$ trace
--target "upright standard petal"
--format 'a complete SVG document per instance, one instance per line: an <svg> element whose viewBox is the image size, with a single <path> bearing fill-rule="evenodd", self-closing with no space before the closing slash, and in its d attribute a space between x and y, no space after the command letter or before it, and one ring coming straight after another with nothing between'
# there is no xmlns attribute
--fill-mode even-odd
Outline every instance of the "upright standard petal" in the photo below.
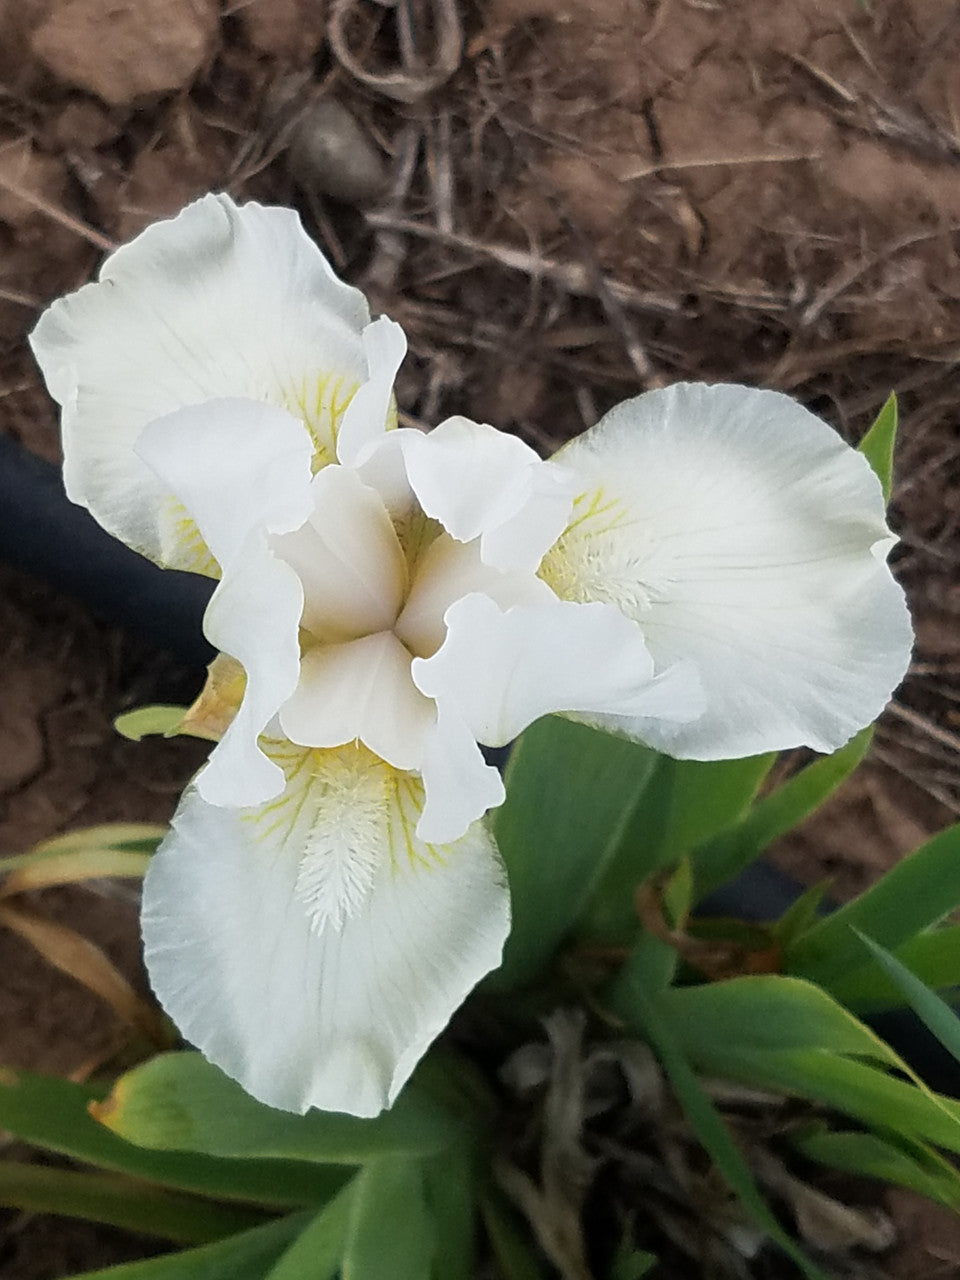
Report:
<svg viewBox="0 0 960 1280"><path fill-rule="evenodd" d="M406 563L395 529L378 494L359 480L355 472L342 466L325 467L315 478L311 487L312 512L309 521L296 531L273 540L277 552L296 570L304 586L306 599L303 625L316 639L338 642L390 628L398 615L406 585Z"/></svg>
<svg viewBox="0 0 960 1280"><path fill-rule="evenodd" d="M571 522L544 560L540 575L566 600L610 602L639 624L658 671L683 660L696 664L706 696L706 713L689 724L637 718L631 729L643 740L676 756L704 759L729 758L805 744L822 751L833 750L877 716L907 669L912 636L903 595L884 561L894 541L886 525L881 487L866 462L821 421L783 394L740 387L681 384L625 402L556 456L577 478L580 490Z"/></svg>
<svg viewBox="0 0 960 1280"><path fill-rule="evenodd" d="M258 738L297 686L300 653L298 635L303 606L303 589L295 572L271 551L270 534L285 534L303 524L312 509L311 444L303 425L283 409L248 400L221 400L183 409L150 424L137 441L137 453L181 504L187 522L194 527L222 568L222 579L205 613L204 630L213 645L241 663L246 674L241 703L198 780L201 792L210 803L248 806L276 795L283 787L283 774L259 749Z"/></svg>
<svg viewBox="0 0 960 1280"><path fill-rule="evenodd" d="M463 596L477 592L488 596L502 608L520 604L548 601L556 598L548 586L531 572L502 572L481 560L479 541L461 544L442 531L417 558L411 587L395 626L395 632L412 653L428 658L440 647L446 635L445 615L448 608Z"/></svg>
<svg viewBox="0 0 960 1280"><path fill-rule="evenodd" d="M497 569L535 571L544 553L565 527L572 507L573 491L562 468L544 462L520 439L462 417L452 417L425 435L411 431L404 433L403 450L409 482L425 514L438 520L453 538L463 543L479 538L483 561Z"/></svg>
<svg viewBox="0 0 960 1280"><path fill-rule="evenodd" d="M386 317L380 317L364 328L362 341L368 369L367 379L350 401L342 416L336 440L337 459L343 464L351 466L355 464L366 446L379 438L387 427L396 426L396 412L393 395L394 380L407 350L406 337L400 325Z"/></svg>
<svg viewBox="0 0 960 1280"><path fill-rule="evenodd" d="M160 1002L191 1042L253 1095L271 1106L302 1113L312 1106L368 1117L391 1105L416 1063L478 980L498 964L509 925L509 899L501 864L489 834L477 823L460 840L444 846L426 845L413 834L423 794L418 780L391 770L363 748L298 752L287 746L278 757L288 777L284 794L270 805L238 812L208 806L192 789L185 797L144 881L143 927L147 970Z"/></svg>
<svg viewBox="0 0 960 1280"><path fill-rule="evenodd" d="M98 281L53 304L42 316L30 340L52 395L61 403L66 487L70 499L88 508L107 530L159 563L192 570L203 567L175 526L182 517L161 483L134 453L134 442L148 422L188 406L223 397L249 398L287 408L307 424L320 462L334 460L337 426L353 394L369 375L361 335L370 318L363 294L339 281L293 211L250 204L238 208L227 195L210 195L185 208L177 217L154 225L105 260Z"/></svg>

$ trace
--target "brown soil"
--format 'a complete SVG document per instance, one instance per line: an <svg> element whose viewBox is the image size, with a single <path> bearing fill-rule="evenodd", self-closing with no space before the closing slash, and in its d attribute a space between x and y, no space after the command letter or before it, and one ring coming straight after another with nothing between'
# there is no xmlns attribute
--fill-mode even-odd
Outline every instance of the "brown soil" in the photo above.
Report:
<svg viewBox="0 0 960 1280"><path fill-rule="evenodd" d="M23 341L45 302L89 278L106 248L209 188L297 205L340 271L406 327L412 351L398 389L404 415L427 423L458 410L512 429L546 451L591 423L613 401L680 376L745 381L792 391L855 440L893 387L900 391L904 419L893 517L903 536L896 562L917 619L917 662L879 731L871 762L823 814L778 849L777 861L807 880L831 875L840 894L851 894L960 811L960 577L960 464L956 423L960 337L960 17L949 0L491 0L481 4L409 0L417 52L404 58L389 9L356 0L337 31L318 0L117 0L0 0L0 429L48 459L59 457L55 419ZM182 698L195 677L7 570L0 576L0 852L12 852L69 827L112 819L165 820L199 758L195 743L119 741L110 718L130 704ZM0 931L0 1062L82 1072L117 1036L111 1014ZM10 1221L0 1239L0 1269L12 1280L58 1276L119 1257L98 1233ZM64 891L44 895L42 910L82 925L129 972L137 971L135 913L129 893ZM906 1251L885 1264L889 1276L955 1274L939 1260L938 1227L897 1201ZM440 33L444 13L462 28L463 52L446 67Z"/></svg>

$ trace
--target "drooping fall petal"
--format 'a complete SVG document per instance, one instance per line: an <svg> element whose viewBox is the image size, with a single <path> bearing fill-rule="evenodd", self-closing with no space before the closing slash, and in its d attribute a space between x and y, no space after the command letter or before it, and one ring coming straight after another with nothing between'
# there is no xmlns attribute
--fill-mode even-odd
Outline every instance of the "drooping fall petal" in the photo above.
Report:
<svg viewBox="0 0 960 1280"><path fill-rule="evenodd" d="M276 756L288 776L285 792L270 805L232 811L206 804L193 789L184 796L169 835L152 861L144 886L143 932L149 978L161 1003L183 1032L205 1055L266 1104L300 1113L312 1106L366 1116L389 1106L427 1047L478 980L498 963L509 925L509 900L503 872L490 836L479 823L451 845L427 845L414 835L423 795L419 780L390 769L362 747L329 752L295 751L288 746Z"/></svg>
<svg viewBox="0 0 960 1280"><path fill-rule="evenodd" d="M881 486L867 463L824 423L784 395L737 386L678 385L625 402L559 453L559 461L578 478L579 494L572 520L545 560L540 574L565 600L610 602L638 624L659 671L682 660L695 664L707 698L704 715L687 723L638 718L632 729L642 740L673 755L703 759L730 758L804 744L831 752L878 715L906 670L912 636L903 594L884 561L894 541L886 524Z"/></svg>

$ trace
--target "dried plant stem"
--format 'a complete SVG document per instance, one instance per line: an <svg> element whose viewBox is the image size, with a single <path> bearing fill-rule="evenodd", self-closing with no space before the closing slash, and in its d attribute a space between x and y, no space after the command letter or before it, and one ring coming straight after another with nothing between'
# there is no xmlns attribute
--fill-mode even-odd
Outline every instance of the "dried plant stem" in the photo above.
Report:
<svg viewBox="0 0 960 1280"><path fill-rule="evenodd" d="M35 193L17 184L4 176L0 176L0 187L15 197L76 234L104 252L111 252L118 247L118 243Z"/></svg>
<svg viewBox="0 0 960 1280"><path fill-rule="evenodd" d="M378 72L367 71L349 45L346 30L349 19L357 6L357 0L335 0L328 19L328 38L331 50L342 67L363 84L394 100L406 103L416 102L445 82L459 67L463 44L463 30L456 0L430 0L429 8L431 12L429 22L421 4L419 14L415 13L412 0L397 0L398 33L403 65L401 69ZM433 29L436 45L434 57L429 61L416 49L416 34L429 26Z"/></svg>
<svg viewBox="0 0 960 1280"><path fill-rule="evenodd" d="M960 751L960 735L942 728L926 717L897 702L892 702L888 708L888 712L913 728L949 748L954 752Z"/></svg>
<svg viewBox="0 0 960 1280"><path fill-rule="evenodd" d="M682 159L663 159L653 162L627 167L616 174L621 181L631 181L657 175L666 171L680 171L690 169L776 163L794 163L821 159L821 153L814 151L773 151L750 154L716 156Z"/></svg>
<svg viewBox="0 0 960 1280"><path fill-rule="evenodd" d="M586 266L580 263L563 263L499 244L484 242L459 233L444 233L434 226L377 212L366 214L370 226L435 241L494 261L507 268L535 278L546 278L576 296L596 297L596 287ZM604 274L602 281L610 295L629 309L673 316L682 310L679 300L663 294L637 289Z"/></svg>

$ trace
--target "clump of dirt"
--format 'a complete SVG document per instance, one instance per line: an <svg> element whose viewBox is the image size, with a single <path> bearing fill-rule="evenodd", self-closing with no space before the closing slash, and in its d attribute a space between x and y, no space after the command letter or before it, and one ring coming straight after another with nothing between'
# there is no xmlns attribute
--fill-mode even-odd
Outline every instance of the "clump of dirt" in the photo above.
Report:
<svg viewBox="0 0 960 1280"><path fill-rule="evenodd" d="M184 784L203 759L199 743L187 741L131 743L115 736L111 717L139 702L188 699L196 689L197 673L181 669L172 660L91 619L83 609L0 566L0 665L3 695L0 699L0 855L15 853L65 830L112 821L167 822ZM110 1008L85 988L52 967L13 932L0 927L0 1064L82 1077L120 1049L129 1035ZM46 1280L142 1256L157 1249L156 1243L87 1224L45 1220L0 1210L0 1273L10 1280ZM62 888L23 896L31 909L90 938L143 994L147 989L140 962L137 890L131 882L105 881L86 888ZM0 1151L10 1146L0 1133Z"/></svg>
<svg viewBox="0 0 960 1280"><path fill-rule="evenodd" d="M202 744L187 740L132 743L116 736L111 719L132 704L189 697L196 690L196 674L90 619L81 609L5 569L0 569L0 668L4 673L4 696L0 703L0 854L17 853L61 831L113 821L167 822L183 785L203 760ZM12 934L0 928L0 1063L72 1074L108 1050L118 1037L118 1026L109 1009L82 988L55 972ZM60 889L33 896L40 911L88 933L128 974L140 974L136 890L119 882L98 890Z"/></svg>
<svg viewBox="0 0 960 1280"><path fill-rule="evenodd" d="M160 1251L142 1238L117 1229L108 1230L88 1223L64 1219L59 1221L55 1235L51 1232L48 1218L24 1216L4 1228L0 1248L0 1262L4 1275L12 1280L57 1280L76 1275L92 1266L107 1267L140 1259Z"/></svg>
<svg viewBox="0 0 960 1280"><path fill-rule="evenodd" d="M896 563L918 623L917 658L892 710L881 721L870 763L826 812L781 846L777 858L808 881L833 875L838 893L854 892L960 811L960 515L959 382L960 18L950 0L485 0L402 0L394 7L357 0L335 8L307 0L62 0L0 0L0 430L53 462L60 456L55 417L24 341L45 303L91 278L104 252L208 189L295 205L339 272L406 327L411 352L397 385L403 422L431 424L456 411L512 429L546 453L593 422L615 401L678 378L742 381L791 391L855 441L893 388L900 391L903 423L892 518L903 536ZM119 741L110 718L137 702L182 699L196 678L7 571L0 578L0 852L12 852L71 826L114 818L164 820L201 757L197 743ZM1 932L0 1061L75 1071L109 1049L117 1030L110 1015ZM128 895L57 891L39 904L57 918L80 920L127 972L137 973L135 905ZM57 1264L28 1262L22 1249L11 1276L53 1275ZM81 1264L65 1250L59 1275Z"/></svg>
<svg viewBox="0 0 960 1280"><path fill-rule="evenodd" d="M39 65L66 84L85 90L113 106L129 105L146 96L178 90L191 80L212 54L219 29L219 7L211 0L67 0L51 8L31 35L31 50Z"/></svg>

